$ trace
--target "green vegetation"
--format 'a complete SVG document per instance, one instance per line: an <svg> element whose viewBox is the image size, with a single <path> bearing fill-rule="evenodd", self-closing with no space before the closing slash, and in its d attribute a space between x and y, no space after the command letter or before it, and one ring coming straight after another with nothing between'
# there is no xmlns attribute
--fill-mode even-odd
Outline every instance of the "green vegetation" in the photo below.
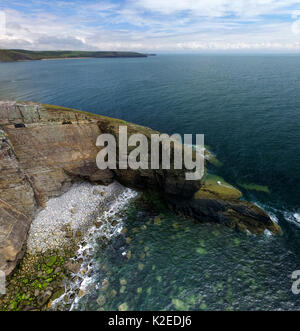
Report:
<svg viewBox="0 0 300 331"><path fill-rule="evenodd" d="M217 198L231 200L236 200L241 198L242 196L241 192L228 183L222 178L218 176L214 175L208 174L205 179L204 184L199 191L195 194L195 198L198 199L215 199Z"/></svg>
<svg viewBox="0 0 300 331"><path fill-rule="evenodd" d="M20 50L16 49L8 50L0 49L0 62L5 62L28 61L32 60L53 59L57 59L88 58L119 58L146 57L148 55L134 52L106 52L100 51L96 52L82 51L38 51Z"/></svg>
<svg viewBox="0 0 300 331"><path fill-rule="evenodd" d="M8 280L7 295L0 298L0 311L42 310L47 310L51 307L51 303L58 298L64 293L64 279L70 273L66 266L67 264L74 255L73 248L70 252L66 250L58 251L48 251L47 254L33 255L26 253L22 261Z"/></svg>

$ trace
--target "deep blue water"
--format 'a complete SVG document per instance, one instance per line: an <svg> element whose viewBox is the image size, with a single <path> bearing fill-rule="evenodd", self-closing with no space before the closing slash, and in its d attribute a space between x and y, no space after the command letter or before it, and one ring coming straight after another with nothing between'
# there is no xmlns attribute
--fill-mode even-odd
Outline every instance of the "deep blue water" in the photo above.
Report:
<svg viewBox="0 0 300 331"><path fill-rule="evenodd" d="M242 285L246 300L241 299L240 308L247 309L262 308L269 309L299 309L299 297L290 293L291 282L290 275L293 270L300 269L300 222L300 187L300 56L284 55L237 56L195 55L162 55L156 57L129 59L92 59L5 63L0 63L0 98L26 100L60 105L123 119L169 133L204 133L206 142L222 163L222 167L211 169L232 184L256 184L268 187L270 193L243 189L245 198L257 203L276 216L284 231L283 236L270 239L242 237L243 245L235 245L236 256L246 256L246 260L264 268L273 286L266 286L267 292L260 295L273 298L267 305L255 297L255 288L252 293L246 285ZM172 272L174 265L169 265L165 272L175 275L165 286L174 297L173 288L186 288L195 278L197 271L184 281L183 277ZM238 308L239 304L237 297L243 298L243 293L237 282L231 289L235 301L228 304L207 298L208 309ZM206 238L214 254L206 256L209 270L214 268L216 257L224 251L209 236L206 226L194 225L199 227L198 233ZM159 297L156 303L151 301L131 303L130 308L157 309L174 308L170 300L159 306L157 302L165 302ZM234 266L226 253L223 260L218 258L218 273L233 272ZM200 309L201 303L194 304L189 291L189 309ZM176 229L183 242L191 241L191 237ZM186 267L197 265L192 254L190 259L186 258ZM249 279L259 277L259 270L253 269ZM254 244L257 248L252 257L248 251ZM223 236L234 239L235 234L228 234L226 229ZM183 252L187 245L179 246L177 252ZM289 298L278 299L280 291ZM199 285L196 281L194 288L199 292ZM161 231L168 236L168 227ZM161 270L167 262L161 261ZM113 302L106 309L113 309Z"/></svg>

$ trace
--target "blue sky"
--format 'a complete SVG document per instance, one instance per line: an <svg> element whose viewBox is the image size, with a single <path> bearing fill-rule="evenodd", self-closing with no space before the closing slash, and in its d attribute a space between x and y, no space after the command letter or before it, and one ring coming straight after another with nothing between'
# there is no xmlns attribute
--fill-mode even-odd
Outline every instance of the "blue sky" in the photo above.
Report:
<svg viewBox="0 0 300 331"><path fill-rule="evenodd" d="M186 0L66 0L62 1L30 0L0 0L0 48L18 48L51 50L62 49L95 50L125 50L149 52L221 52L244 51L291 52L300 52L300 0Z"/></svg>

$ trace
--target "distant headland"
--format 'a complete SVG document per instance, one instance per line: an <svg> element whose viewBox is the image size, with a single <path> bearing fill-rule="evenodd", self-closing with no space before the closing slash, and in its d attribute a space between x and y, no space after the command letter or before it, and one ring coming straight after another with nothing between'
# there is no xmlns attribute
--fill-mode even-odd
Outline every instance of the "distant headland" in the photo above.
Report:
<svg viewBox="0 0 300 331"><path fill-rule="evenodd" d="M108 51L98 51L94 52L88 51L35 51L12 49L0 49L0 62L6 62L29 61L35 60L56 59L65 59L88 58L132 58L147 57L150 55L134 52L130 52Z"/></svg>

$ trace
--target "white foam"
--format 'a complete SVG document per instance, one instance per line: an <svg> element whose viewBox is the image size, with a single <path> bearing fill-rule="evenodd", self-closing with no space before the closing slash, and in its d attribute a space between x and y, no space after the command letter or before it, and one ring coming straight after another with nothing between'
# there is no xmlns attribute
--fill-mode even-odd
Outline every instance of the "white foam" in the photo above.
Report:
<svg viewBox="0 0 300 331"><path fill-rule="evenodd" d="M205 147L199 145L189 144L183 144L186 146L193 149L196 153L202 155L200 156L204 156L204 158L208 160L210 159L210 155L212 155L212 153L208 151ZM204 153L207 151L209 153Z"/></svg>
<svg viewBox="0 0 300 331"><path fill-rule="evenodd" d="M284 215L285 219L289 222L294 224L299 227L300 227L300 215L299 213L291 212L285 212Z"/></svg>
<svg viewBox="0 0 300 331"><path fill-rule="evenodd" d="M271 219L274 223L278 224L279 221L275 214L271 212L268 213Z"/></svg>
<svg viewBox="0 0 300 331"><path fill-rule="evenodd" d="M300 225L300 214L298 213L294 213L293 215L297 222L299 222Z"/></svg>
<svg viewBox="0 0 300 331"><path fill-rule="evenodd" d="M77 251L75 261L79 259L83 260L80 271L78 272L76 281L68 281L66 285L66 291L63 295L52 303L52 308L54 308L61 304L64 305L65 296L69 297L78 289L80 289L82 295L88 294L95 285L96 281L92 273L95 268L95 262L91 257L97 250L98 246L97 242L102 238L110 239L119 234L123 228L123 222L122 217L119 216L119 212L123 210L130 201L138 195L139 193L127 188L125 188L120 194L109 201L106 206L106 211L97 217L97 224L103 223L98 229L96 226L91 227L85 237L86 244L80 246L79 250ZM80 299L78 296L72 302L70 310L72 310L76 308ZM85 253L87 251L90 253L87 257ZM126 252L122 252L122 256L126 255ZM85 270L84 274L81 273Z"/></svg>
<svg viewBox="0 0 300 331"><path fill-rule="evenodd" d="M267 229L264 231L264 235L268 237L271 237L272 235L272 233L268 230Z"/></svg>

